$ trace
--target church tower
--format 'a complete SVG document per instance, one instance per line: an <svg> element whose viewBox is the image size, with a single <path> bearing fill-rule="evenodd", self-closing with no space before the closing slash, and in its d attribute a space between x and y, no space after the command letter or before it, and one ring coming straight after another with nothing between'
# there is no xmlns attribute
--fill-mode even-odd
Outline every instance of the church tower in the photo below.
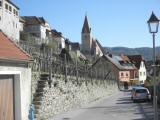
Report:
<svg viewBox="0 0 160 120"><path fill-rule="evenodd" d="M81 35L82 47L81 51L85 54L91 54L92 44L92 40L91 29L89 25L87 16L85 16L85 18L83 26Z"/></svg>

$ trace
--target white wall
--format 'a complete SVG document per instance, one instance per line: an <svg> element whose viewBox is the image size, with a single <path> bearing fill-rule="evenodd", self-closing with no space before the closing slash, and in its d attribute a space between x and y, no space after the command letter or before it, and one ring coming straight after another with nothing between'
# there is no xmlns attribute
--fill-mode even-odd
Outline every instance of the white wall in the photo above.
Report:
<svg viewBox="0 0 160 120"><path fill-rule="evenodd" d="M145 65L143 61L141 61L139 72L139 81L143 83L144 83L147 77L146 69Z"/></svg>
<svg viewBox="0 0 160 120"><path fill-rule="evenodd" d="M125 82L130 82L130 72L128 71L119 71L119 80Z"/></svg>
<svg viewBox="0 0 160 120"><path fill-rule="evenodd" d="M0 18L1 16L0 25L0 29L9 37L14 41L17 42L19 41L19 31L20 27L18 26L20 26L19 19L19 10L14 6L9 3L5 0L1 0L2 2L2 7L0 7ZM7 11L5 8L5 4L8 4L8 8L10 6L12 7L12 12L9 11L9 8ZM14 14L14 11L15 9L18 13L18 15Z"/></svg>
<svg viewBox="0 0 160 120"><path fill-rule="evenodd" d="M14 84L15 92L14 90L15 98L15 112L16 120L28 120L29 108L31 101L31 69L29 68L13 67L8 67L0 66L0 74L3 75L5 74L10 75L14 75Z"/></svg>
<svg viewBox="0 0 160 120"><path fill-rule="evenodd" d="M61 49L65 48L65 39L62 37L54 37L53 39L59 43L61 47Z"/></svg>

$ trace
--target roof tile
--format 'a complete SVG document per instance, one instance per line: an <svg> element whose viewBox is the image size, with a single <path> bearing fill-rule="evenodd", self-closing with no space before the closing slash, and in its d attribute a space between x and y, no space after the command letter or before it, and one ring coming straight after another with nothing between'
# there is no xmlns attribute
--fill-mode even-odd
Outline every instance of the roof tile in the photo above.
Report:
<svg viewBox="0 0 160 120"><path fill-rule="evenodd" d="M32 60L31 56L27 53L24 51L19 47L11 40L1 31L0 32L0 59L14 60L19 61L28 61L28 62Z"/></svg>

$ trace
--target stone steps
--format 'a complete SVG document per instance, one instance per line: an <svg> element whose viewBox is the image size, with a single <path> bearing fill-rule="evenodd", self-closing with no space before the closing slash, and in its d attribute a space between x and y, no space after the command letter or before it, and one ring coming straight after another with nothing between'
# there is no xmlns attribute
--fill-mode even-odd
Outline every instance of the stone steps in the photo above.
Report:
<svg viewBox="0 0 160 120"><path fill-rule="evenodd" d="M33 102L33 103L35 106L35 118L38 118L39 114L39 110L41 105L42 105L42 101L44 93L44 90L47 85L49 77L49 74L41 74L40 79L38 82L36 91L34 95Z"/></svg>

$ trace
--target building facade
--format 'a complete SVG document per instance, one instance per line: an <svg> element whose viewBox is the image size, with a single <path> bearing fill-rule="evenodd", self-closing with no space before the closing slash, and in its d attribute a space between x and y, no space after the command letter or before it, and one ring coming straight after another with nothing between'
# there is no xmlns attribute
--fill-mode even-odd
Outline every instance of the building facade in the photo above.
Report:
<svg viewBox="0 0 160 120"><path fill-rule="evenodd" d="M147 71L145 66L144 61L141 61L140 66L138 71L139 73L139 79L140 83L145 83L145 81L147 78Z"/></svg>
<svg viewBox="0 0 160 120"><path fill-rule="evenodd" d="M128 56L130 60L134 65L135 63L135 65L138 70L137 75L136 75L138 79L138 82L141 83L145 83L145 81L147 78L147 71L144 58L140 55L132 55Z"/></svg>
<svg viewBox="0 0 160 120"><path fill-rule="evenodd" d="M57 31L58 30L52 29L51 31L53 39L54 40L58 43L58 48L61 50L65 48L65 39L62 35L62 33Z"/></svg>
<svg viewBox="0 0 160 120"><path fill-rule="evenodd" d="M0 0L0 28L9 38L15 42L18 42L19 40L19 9L12 1L8 0Z"/></svg>
<svg viewBox="0 0 160 120"><path fill-rule="evenodd" d="M23 30L31 35L37 38L39 38L39 44L46 43L48 43L51 36L51 28L49 24L43 17L29 16L21 16L21 17L24 21L25 22Z"/></svg>

